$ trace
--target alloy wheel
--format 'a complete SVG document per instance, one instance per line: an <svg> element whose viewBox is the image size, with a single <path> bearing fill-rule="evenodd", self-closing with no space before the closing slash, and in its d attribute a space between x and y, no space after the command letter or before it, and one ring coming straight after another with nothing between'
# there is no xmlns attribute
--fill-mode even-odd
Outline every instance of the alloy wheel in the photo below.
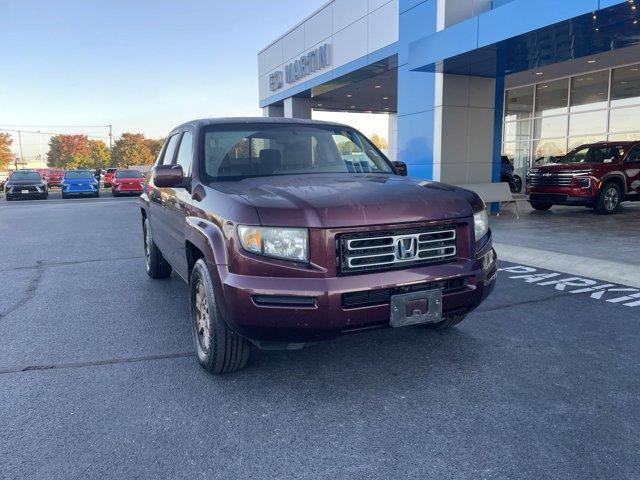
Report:
<svg viewBox="0 0 640 480"><path fill-rule="evenodd" d="M615 187L611 187L605 192L604 201L604 206L608 212L614 211L617 207L619 200L619 195L617 190Z"/></svg>
<svg viewBox="0 0 640 480"><path fill-rule="evenodd" d="M210 336L211 324L207 298L204 285L202 281L198 280L196 287L195 302L195 315L196 331L199 345L203 353L208 354L210 347Z"/></svg>

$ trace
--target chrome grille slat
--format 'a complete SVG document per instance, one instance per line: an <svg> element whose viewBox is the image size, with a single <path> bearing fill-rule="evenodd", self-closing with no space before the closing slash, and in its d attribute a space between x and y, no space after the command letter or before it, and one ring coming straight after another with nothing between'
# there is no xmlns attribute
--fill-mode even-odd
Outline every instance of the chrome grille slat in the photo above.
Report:
<svg viewBox="0 0 640 480"><path fill-rule="evenodd" d="M342 235L339 240L339 264L341 273L355 273L381 270L399 267L406 267L412 264L426 264L454 260L457 255L457 235L455 226L447 226L445 227L436 227L409 229L390 232L351 234ZM410 258L400 258L399 248L399 242L412 238L413 251Z"/></svg>
<svg viewBox="0 0 640 480"><path fill-rule="evenodd" d="M579 170L568 172L546 172L533 170L529 172L528 179L529 186L571 186L571 182L574 177L590 173L590 170Z"/></svg>

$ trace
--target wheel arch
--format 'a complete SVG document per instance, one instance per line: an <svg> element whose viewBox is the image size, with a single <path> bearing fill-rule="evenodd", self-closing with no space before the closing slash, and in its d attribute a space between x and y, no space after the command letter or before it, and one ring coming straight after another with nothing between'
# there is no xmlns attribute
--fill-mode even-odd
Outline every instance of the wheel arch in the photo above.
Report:
<svg viewBox="0 0 640 480"><path fill-rule="evenodd" d="M619 187L622 194L626 196L626 181L623 175L618 173L614 173L603 177L602 181L602 185L601 190L605 184L611 182L615 183Z"/></svg>

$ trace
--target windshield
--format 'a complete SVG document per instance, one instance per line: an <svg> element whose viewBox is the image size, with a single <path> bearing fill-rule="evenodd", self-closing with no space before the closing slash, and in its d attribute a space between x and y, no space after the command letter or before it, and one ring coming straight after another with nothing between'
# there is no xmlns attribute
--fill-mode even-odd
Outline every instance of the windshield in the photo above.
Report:
<svg viewBox="0 0 640 480"><path fill-rule="evenodd" d="M321 173L380 173L393 174L392 169L386 160L366 138L354 130L340 127L309 125L270 125L251 124L231 127L214 127L205 131L204 142L204 175L210 180L239 179L247 177Z"/></svg>
<svg viewBox="0 0 640 480"><path fill-rule="evenodd" d="M115 177L118 178L143 178L143 177L140 171L134 170L121 170L116 173Z"/></svg>
<svg viewBox="0 0 640 480"><path fill-rule="evenodd" d="M93 179L93 174L89 171L69 171L65 173L65 178L70 179Z"/></svg>
<svg viewBox="0 0 640 480"><path fill-rule="evenodd" d="M41 177L39 173L35 172L15 172L11 175L10 179L14 181L30 180L34 180L36 181L41 180Z"/></svg>
<svg viewBox="0 0 640 480"><path fill-rule="evenodd" d="M598 145L596 146L581 146L571 151L565 156L561 160L562 163L612 163L624 157L625 147L620 145Z"/></svg>
<svg viewBox="0 0 640 480"><path fill-rule="evenodd" d="M106 172L111 174L115 173L117 169L108 168Z"/></svg>

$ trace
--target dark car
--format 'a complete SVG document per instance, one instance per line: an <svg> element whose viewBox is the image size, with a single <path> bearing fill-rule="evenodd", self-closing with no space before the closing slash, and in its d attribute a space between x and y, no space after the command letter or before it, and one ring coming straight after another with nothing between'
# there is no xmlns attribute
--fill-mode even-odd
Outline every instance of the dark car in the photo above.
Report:
<svg viewBox="0 0 640 480"><path fill-rule="evenodd" d="M512 193L520 193L522 190L522 178L514 173L514 166L512 160L509 159L508 156L503 155L501 158L500 181L509 184L510 189Z"/></svg>
<svg viewBox="0 0 640 480"><path fill-rule="evenodd" d="M6 182L4 186L6 198L9 201L16 199L27 199L29 198L44 199L48 198L48 188L45 180L36 170L18 170L13 172Z"/></svg>
<svg viewBox="0 0 640 480"><path fill-rule="evenodd" d="M147 272L153 278L168 277L173 270L189 284L193 337L200 364L211 373L223 373L245 367L252 344L265 349L296 349L307 343L370 329L420 324L441 328L455 325L482 302L494 287L497 269L485 205L476 194L457 187L401 176L404 163L392 164L367 138L347 125L288 119L222 119L193 121L178 127L170 133L140 199Z"/></svg>
<svg viewBox="0 0 640 480"><path fill-rule="evenodd" d="M113 176L111 181L112 189L112 196L128 195L132 194L139 195L143 192L143 187L145 179L141 172L138 170L122 169L118 169Z"/></svg>
<svg viewBox="0 0 640 480"><path fill-rule="evenodd" d="M532 207L537 210L548 210L554 205L573 205L590 207L602 214L610 214L617 211L622 201L640 201L640 142L598 142L600 143L582 145L569 152L566 156L556 158L557 163L547 164L533 169L528 173L526 190Z"/></svg>
<svg viewBox="0 0 640 480"><path fill-rule="evenodd" d="M80 170L67 170L61 183L62 198L65 199L74 196L86 196L99 197L99 182L94 177L93 173L88 170Z"/></svg>

